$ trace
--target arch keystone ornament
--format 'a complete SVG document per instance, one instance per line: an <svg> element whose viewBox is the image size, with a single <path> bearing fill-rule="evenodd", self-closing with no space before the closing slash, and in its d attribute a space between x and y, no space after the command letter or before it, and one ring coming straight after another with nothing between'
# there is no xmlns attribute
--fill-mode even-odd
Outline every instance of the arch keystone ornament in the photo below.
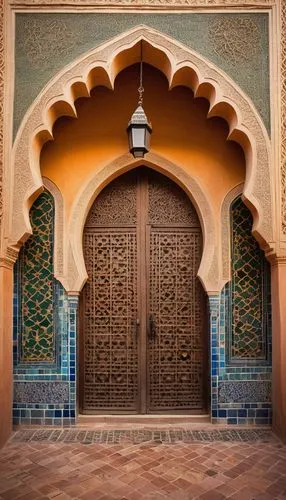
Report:
<svg viewBox="0 0 286 500"><path fill-rule="evenodd" d="M195 97L206 97L210 103L209 116L218 116L223 118L229 123L229 132L228 139L236 141L243 147L246 161L246 179L243 192L243 199L251 211L254 219L253 231L263 249L267 250L273 248L273 187L270 172L270 141L262 121L252 102L228 75L199 54L173 39L144 25L140 25L91 50L64 68L46 85L26 114L19 129L14 145L12 162L13 194L10 207L10 223L8 241L10 248L19 249L22 243L31 233L29 218L29 210L34 200L44 187L39 164L41 149L44 143L52 138L54 121L61 116L66 115L76 117L74 101L79 97L89 95L91 88L97 85L105 85L112 88L117 74L126 67L140 61L140 42L147 48L143 52L144 61L156 67L164 73L171 88L177 85L189 86L194 92ZM67 241L62 258L62 270L55 262L56 277L64 283L68 292L79 292L84 282L86 276L81 252L77 246L81 233L74 234L71 228L75 215L81 220L80 226L82 230L87 212L97 193L94 192L86 206L79 200L75 200L70 220L64 222ZM216 228L213 233L214 239L210 238L206 230L208 223L204 220L206 211L212 212L206 203L205 210L193 194L193 200L198 211L205 234L203 260L200 270L200 276L206 290L210 293L218 292L223 284L219 253L219 246L220 237ZM96 190L100 191L111 178L136 165L124 157L103 168L104 176L98 174ZM164 168L162 159L158 158L155 151L151 150L148 156L150 164L174 178L192 196L186 183L178 173L172 174L172 168ZM208 255L210 269L206 270L206 259L204 255ZM56 259L59 250L55 250Z"/></svg>

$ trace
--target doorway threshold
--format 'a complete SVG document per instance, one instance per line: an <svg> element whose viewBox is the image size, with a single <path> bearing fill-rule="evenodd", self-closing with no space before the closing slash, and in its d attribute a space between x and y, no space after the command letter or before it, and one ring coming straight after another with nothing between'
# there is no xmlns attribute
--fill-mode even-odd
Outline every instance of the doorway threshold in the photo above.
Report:
<svg viewBox="0 0 286 500"><path fill-rule="evenodd" d="M208 414L181 415L171 414L148 414L140 415L142 414L130 415L105 415L101 414L95 415L80 414L77 419L77 426L82 427L98 427L102 428L103 425L107 427L111 426L114 428L119 428L130 427L131 424L133 428L137 426L140 427L158 426L162 427L175 426L185 426L197 424L202 425L210 424L210 415Z"/></svg>

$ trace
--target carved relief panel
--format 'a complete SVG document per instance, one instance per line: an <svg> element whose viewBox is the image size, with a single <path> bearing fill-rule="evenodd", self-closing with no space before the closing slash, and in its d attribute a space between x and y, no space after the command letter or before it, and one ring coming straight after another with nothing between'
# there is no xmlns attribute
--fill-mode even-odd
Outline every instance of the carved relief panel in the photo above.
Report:
<svg viewBox="0 0 286 500"><path fill-rule="evenodd" d="M202 242L200 223L194 208L185 193L169 179L146 168L140 168L117 179L104 189L95 202L88 216L84 233L84 252L89 279L83 291L81 311L81 336L82 340L81 375L82 412L127 411L142 413L160 411L183 411L202 410L205 405L204 379L203 374L206 360L204 330L204 298L201 285L196 277L201 258Z"/></svg>

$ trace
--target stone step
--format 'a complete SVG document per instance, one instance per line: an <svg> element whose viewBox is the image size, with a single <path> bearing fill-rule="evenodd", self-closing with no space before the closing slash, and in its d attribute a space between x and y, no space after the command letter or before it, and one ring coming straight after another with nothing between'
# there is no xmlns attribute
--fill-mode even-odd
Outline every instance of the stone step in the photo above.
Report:
<svg viewBox="0 0 286 500"><path fill-rule="evenodd" d="M182 415L178 415L170 414L166 415L160 414L156 415L154 414L138 415L140 414L132 415L88 415L82 414L78 416L77 423L77 427L91 427L95 426L98 427L103 425L108 426L110 425L120 429L123 425L127 427L131 425L150 426L158 425L163 426L177 425L182 426L197 424L210 424L210 417L208 414Z"/></svg>

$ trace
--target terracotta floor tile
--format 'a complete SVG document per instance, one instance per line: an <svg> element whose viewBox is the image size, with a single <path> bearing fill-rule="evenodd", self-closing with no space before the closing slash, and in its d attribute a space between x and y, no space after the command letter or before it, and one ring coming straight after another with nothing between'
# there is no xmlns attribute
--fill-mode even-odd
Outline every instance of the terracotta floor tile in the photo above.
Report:
<svg viewBox="0 0 286 500"><path fill-rule="evenodd" d="M85 445L77 442L20 442L10 442L0 453L0 500L78 500L190 500L199 498L203 500L221 500L225 498L236 500L286 500L286 448L273 437L263 441L245 442L219 441L203 442L177 442L173 444L153 442L135 444L126 435L120 443L106 444L102 443Z"/></svg>
<svg viewBox="0 0 286 500"><path fill-rule="evenodd" d="M1 493L3 500L13 500L19 498L21 495L30 493L31 492L31 488L30 488L25 485L21 485L21 486L7 490L6 491Z"/></svg>
<svg viewBox="0 0 286 500"><path fill-rule="evenodd" d="M204 500L222 500L226 498L227 497L223 494L216 491L209 491L199 496L199 499Z"/></svg>

